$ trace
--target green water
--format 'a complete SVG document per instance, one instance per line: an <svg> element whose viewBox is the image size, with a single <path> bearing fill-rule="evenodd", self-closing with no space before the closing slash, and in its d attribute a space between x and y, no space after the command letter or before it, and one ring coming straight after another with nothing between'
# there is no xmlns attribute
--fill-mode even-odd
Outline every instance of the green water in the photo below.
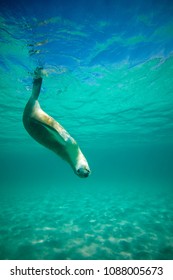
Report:
<svg viewBox="0 0 173 280"><path fill-rule="evenodd" d="M0 15L0 74L0 163L0 259L85 259L173 259L173 103L173 79L172 6L158 2L156 6L135 3L127 9L119 2L101 1L91 5L90 1L83 1L73 8L71 4L52 5L38 7L39 0L32 6L26 0L25 5L4 9ZM43 109L57 120L75 138L88 161L92 172L89 178L81 179L76 176L68 164L34 141L26 132L22 123L23 110L32 90L33 71L38 65L42 65L46 72L39 100Z"/></svg>
<svg viewBox="0 0 173 280"><path fill-rule="evenodd" d="M106 150L85 150L93 172L88 179L80 179L74 175L70 167L59 159L54 154L35 147L26 153L7 155L3 159L3 189L1 189L0 244L1 249L0 254L0 259L124 259L172 259L173 253L173 228L172 181L171 168L166 169L170 163L167 155L167 160L162 155L162 163L158 161L160 156L145 150L139 149L130 154L129 149L110 153Z"/></svg>

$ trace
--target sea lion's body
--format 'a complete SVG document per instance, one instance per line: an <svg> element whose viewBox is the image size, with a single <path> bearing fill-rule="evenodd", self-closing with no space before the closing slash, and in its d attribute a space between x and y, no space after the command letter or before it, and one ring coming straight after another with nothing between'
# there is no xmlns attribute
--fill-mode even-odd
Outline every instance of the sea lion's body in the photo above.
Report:
<svg viewBox="0 0 173 280"><path fill-rule="evenodd" d="M25 128L30 135L38 142L49 149L53 151L70 164L76 174L80 177L88 177L90 170L86 159L80 149L77 143L63 127L56 121L42 110L37 99L39 95L41 87L42 82L42 78L40 77L34 79L33 83L33 87L32 94L24 110L23 117L23 123Z"/></svg>

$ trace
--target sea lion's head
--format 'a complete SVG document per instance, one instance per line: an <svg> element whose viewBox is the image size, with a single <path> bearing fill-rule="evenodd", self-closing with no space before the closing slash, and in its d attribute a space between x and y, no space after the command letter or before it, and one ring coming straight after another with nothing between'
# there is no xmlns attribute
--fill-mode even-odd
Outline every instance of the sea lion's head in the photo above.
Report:
<svg viewBox="0 0 173 280"><path fill-rule="evenodd" d="M90 174L91 173L90 168L87 161L85 157L79 148L77 150L77 155L75 159L75 164L73 164L73 169L76 175L81 178L87 178Z"/></svg>
<svg viewBox="0 0 173 280"><path fill-rule="evenodd" d="M88 166L87 167L85 166L78 168L75 173L80 177L83 178L85 178L89 176L91 172Z"/></svg>

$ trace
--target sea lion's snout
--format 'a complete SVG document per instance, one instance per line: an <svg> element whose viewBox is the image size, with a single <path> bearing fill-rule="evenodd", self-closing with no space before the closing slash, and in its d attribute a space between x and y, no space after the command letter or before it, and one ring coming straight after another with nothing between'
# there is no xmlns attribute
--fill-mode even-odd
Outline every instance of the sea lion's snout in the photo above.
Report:
<svg viewBox="0 0 173 280"><path fill-rule="evenodd" d="M84 178L88 177L90 174L90 170L89 170L85 168L79 168L76 172L76 173L79 177Z"/></svg>

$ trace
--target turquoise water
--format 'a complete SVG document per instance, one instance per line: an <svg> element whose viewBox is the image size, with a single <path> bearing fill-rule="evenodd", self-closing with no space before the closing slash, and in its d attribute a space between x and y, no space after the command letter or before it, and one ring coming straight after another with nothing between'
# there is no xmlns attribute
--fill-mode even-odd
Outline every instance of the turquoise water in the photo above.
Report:
<svg viewBox="0 0 173 280"><path fill-rule="evenodd" d="M49 5L34 1L18 1L14 3L10 1L3 2L0 14L0 91L0 153L1 167L0 176L1 180L0 195L0 259L160 259L173 259L173 77L173 4L169 1L144 1L109 1L84 1L49 1ZM92 172L91 177L84 179L78 178L68 164L36 142L27 134L22 123L23 110L31 92L33 72L38 65L46 69L39 101L43 109L61 123L78 142L90 165Z"/></svg>

